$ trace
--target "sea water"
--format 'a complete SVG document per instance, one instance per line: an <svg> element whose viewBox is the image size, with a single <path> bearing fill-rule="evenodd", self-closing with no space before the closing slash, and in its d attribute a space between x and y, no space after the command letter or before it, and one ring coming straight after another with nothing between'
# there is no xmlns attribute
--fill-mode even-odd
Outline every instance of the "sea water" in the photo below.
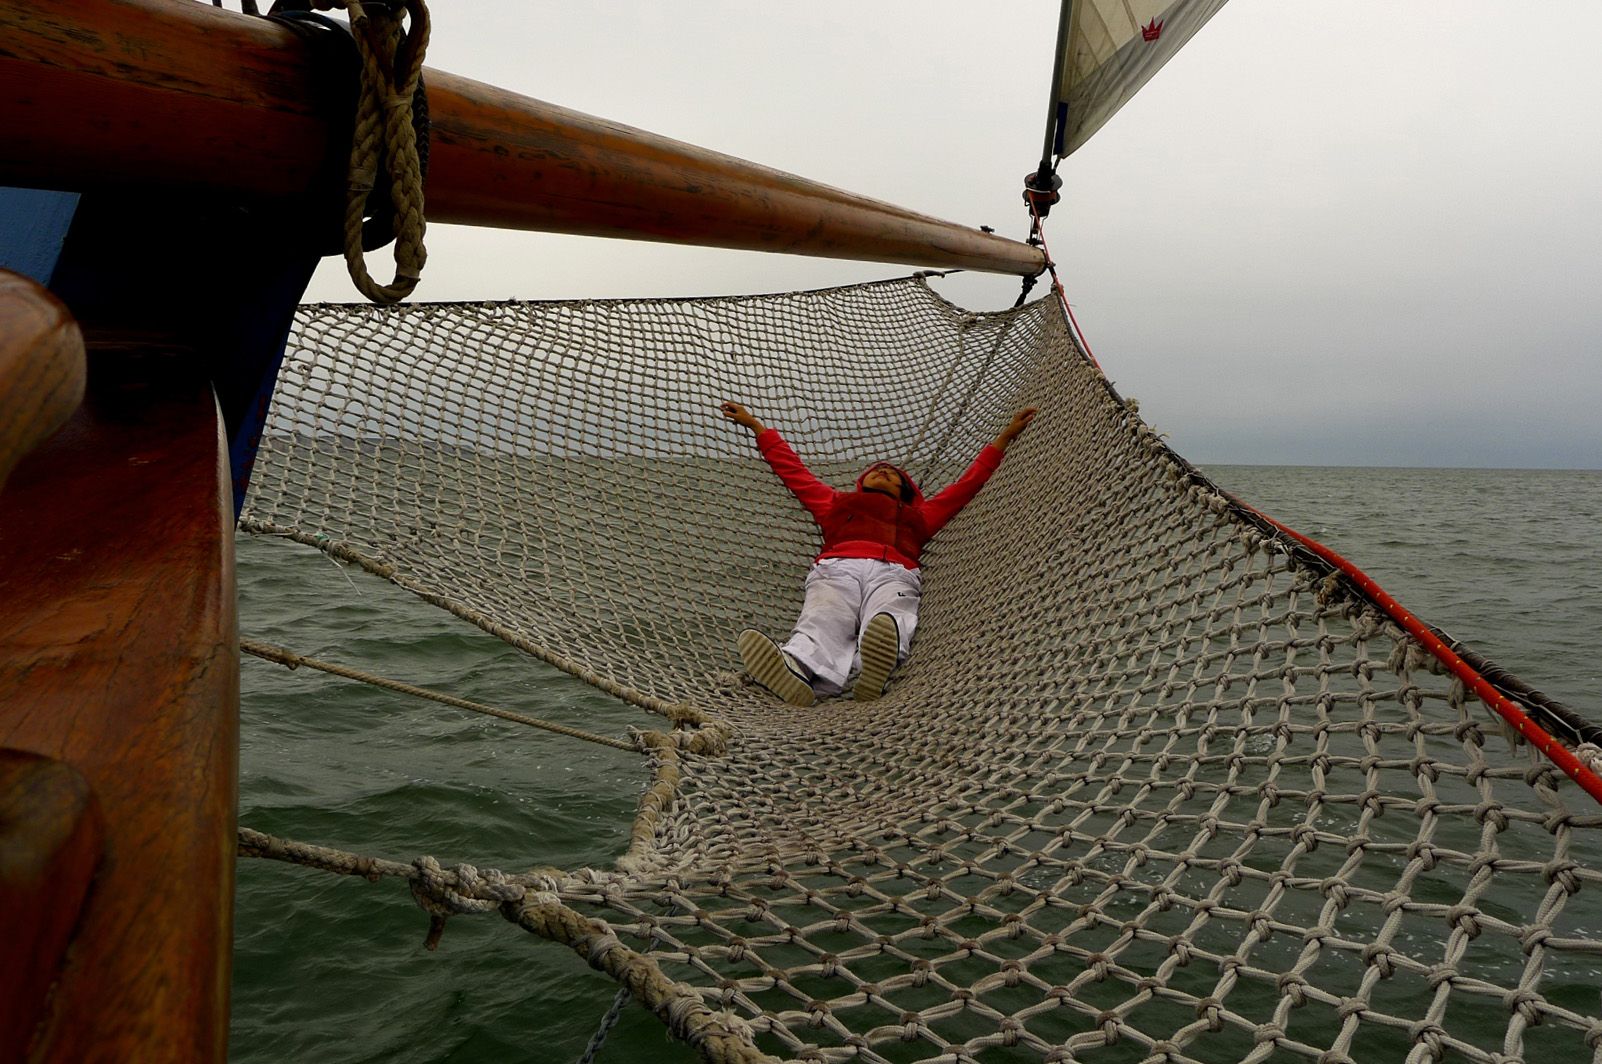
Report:
<svg viewBox="0 0 1602 1064"><path fill-rule="evenodd" d="M419 855L501 869L607 867L623 849L645 771L641 756L466 713L303 669L293 672L246 657L242 671L240 822L270 833L403 860ZM570 951L520 931L496 915L453 918L436 953L422 950L428 920L396 879L373 883L267 861L241 860L238 875L231 1054L235 1061L414 1062L569 1061L577 1058L618 988ZM1353 560L1411 610L1592 720L1602 720L1602 471L1441 470L1217 466L1206 470L1223 488ZM376 578L287 541L242 535L238 544L241 634L465 697L613 735L659 723ZM599 1058L603 1061L693 1061L643 1008L630 1005ZM1568 904L1589 909L1602 937L1602 899L1583 891Z"/></svg>

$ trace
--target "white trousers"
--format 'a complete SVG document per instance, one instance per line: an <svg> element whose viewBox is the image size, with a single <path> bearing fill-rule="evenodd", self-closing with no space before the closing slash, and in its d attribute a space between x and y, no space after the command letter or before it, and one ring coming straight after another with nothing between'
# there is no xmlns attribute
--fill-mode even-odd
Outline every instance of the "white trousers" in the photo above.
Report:
<svg viewBox="0 0 1602 1064"><path fill-rule="evenodd" d="M898 664L906 659L916 625L921 593L921 572L893 563L872 559L826 558L814 564L806 579L804 604L791 636L782 648L811 673L812 687L823 697L839 694L860 670L860 639L862 627L879 612L893 616L899 631Z"/></svg>

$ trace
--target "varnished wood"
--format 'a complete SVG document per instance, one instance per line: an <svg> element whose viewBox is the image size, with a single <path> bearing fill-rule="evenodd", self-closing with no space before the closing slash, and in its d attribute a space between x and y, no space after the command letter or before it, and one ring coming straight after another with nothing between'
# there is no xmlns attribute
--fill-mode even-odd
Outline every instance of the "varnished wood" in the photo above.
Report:
<svg viewBox="0 0 1602 1064"><path fill-rule="evenodd" d="M306 43L282 26L186 0L80 0L69 5L37 0L0 0L0 181L72 189L138 186L234 190L247 195L278 196L307 189L322 165L328 145ZM431 221L628 238L1033 275L1045 265L1039 249L741 160L431 69L426 74L432 120L431 167L425 190Z"/></svg>
<svg viewBox="0 0 1602 1064"><path fill-rule="evenodd" d="M101 852L101 823L93 795L82 775L62 762L21 751L0 749L0 942L4 943L6 962L0 965L0 1060L21 1060L53 984Z"/></svg>
<svg viewBox="0 0 1602 1064"><path fill-rule="evenodd" d="M92 355L88 398L64 428L17 466L0 500L0 744L70 763L90 782L105 819L105 855L29 1058L36 1061L213 1061L225 1056L230 966L237 760L237 646L229 484L215 401L203 378L181 360Z"/></svg>
<svg viewBox="0 0 1602 1064"><path fill-rule="evenodd" d="M26 277L0 269L0 489L18 460L56 430L80 404L84 390L85 361L82 337L68 310L44 288Z"/></svg>

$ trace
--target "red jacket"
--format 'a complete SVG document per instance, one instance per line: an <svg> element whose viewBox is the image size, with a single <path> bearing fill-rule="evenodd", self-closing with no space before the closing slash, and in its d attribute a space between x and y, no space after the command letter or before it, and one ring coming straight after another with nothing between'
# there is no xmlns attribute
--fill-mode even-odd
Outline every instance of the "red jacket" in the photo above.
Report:
<svg viewBox="0 0 1602 1064"><path fill-rule="evenodd" d="M911 490L911 501L901 501L881 492L860 490L863 473L857 480L857 491L840 492L817 480L776 429L767 428L756 437L760 453L781 480L811 514L823 532L824 544L817 560L834 557L878 559L917 569L922 547L976 495L1002 461L1003 451L987 444L964 474L934 497L926 499L908 474L896 469Z"/></svg>

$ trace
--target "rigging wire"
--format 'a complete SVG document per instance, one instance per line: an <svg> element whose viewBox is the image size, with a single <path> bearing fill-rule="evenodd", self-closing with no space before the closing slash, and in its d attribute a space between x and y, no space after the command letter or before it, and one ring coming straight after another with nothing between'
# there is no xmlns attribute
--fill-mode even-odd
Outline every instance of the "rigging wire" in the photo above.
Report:
<svg viewBox="0 0 1602 1064"><path fill-rule="evenodd" d="M1044 235L1041 215L1036 209L1033 199L1026 192L1025 199L1029 205L1032 221L1030 243L1038 242L1045 256L1046 268L1052 279L1052 288L1060 300L1065 312L1076 342L1098 371L1102 369L1074 315L1071 305L1068 300Z"/></svg>

